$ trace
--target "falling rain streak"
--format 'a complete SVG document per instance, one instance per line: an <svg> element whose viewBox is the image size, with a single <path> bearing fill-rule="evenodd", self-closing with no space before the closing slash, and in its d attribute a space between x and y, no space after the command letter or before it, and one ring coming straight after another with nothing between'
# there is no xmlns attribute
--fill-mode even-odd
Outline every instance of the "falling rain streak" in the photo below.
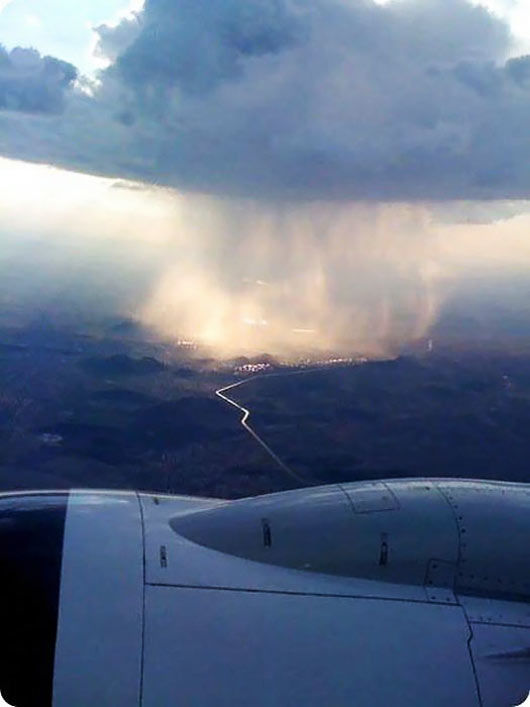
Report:
<svg viewBox="0 0 530 707"><path fill-rule="evenodd" d="M164 340L206 343L221 356L254 351L285 355L314 351L376 355L388 353L429 333L447 302L499 273L511 274L530 262L530 253L525 235L530 221L527 205L502 202L471 206L463 202L446 203L442 220L435 204L324 202L265 203L246 199L223 199L80 175L3 160L0 165L4 187L1 198L0 293L4 318L14 309L19 323L39 310L73 324L83 318L133 317ZM63 192L63 201L48 196Z"/></svg>

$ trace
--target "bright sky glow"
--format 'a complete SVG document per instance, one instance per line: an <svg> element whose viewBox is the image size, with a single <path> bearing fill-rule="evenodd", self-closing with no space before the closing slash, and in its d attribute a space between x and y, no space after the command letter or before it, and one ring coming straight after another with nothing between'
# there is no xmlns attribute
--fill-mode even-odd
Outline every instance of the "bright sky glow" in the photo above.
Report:
<svg viewBox="0 0 530 707"><path fill-rule="evenodd" d="M478 4L486 7L495 14L505 19L509 24L516 41L513 54L518 55L530 52L530 6L528 0L481 0Z"/></svg>
<svg viewBox="0 0 530 707"><path fill-rule="evenodd" d="M530 53L530 5L529 0L473 0L476 5L485 7L491 12L505 20L509 25L515 40L515 43L512 54L519 55L526 53ZM378 4L385 5L399 0L373 0Z"/></svg>
<svg viewBox="0 0 530 707"><path fill-rule="evenodd" d="M0 42L10 49L15 46L32 47L37 49L43 54L49 54L73 63L83 73L89 73L99 66L92 54L93 44L93 35L92 28L103 23L113 24L122 16L143 6L143 0L97 0L64 2L64 0L0 0Z"/></svg>
<svg viewBox="0 0 530 707"><path fill-rule="evenodd" d="M166 242L169 238L168 229L172 214L178 201L178 195L169 196L164 190L148 190L139 185L67 171L43 165L36 165L0 158L0 232L28 232L43 238L68 236L95 239L123 239L134 242L140 240L155 245Z"/></svg>

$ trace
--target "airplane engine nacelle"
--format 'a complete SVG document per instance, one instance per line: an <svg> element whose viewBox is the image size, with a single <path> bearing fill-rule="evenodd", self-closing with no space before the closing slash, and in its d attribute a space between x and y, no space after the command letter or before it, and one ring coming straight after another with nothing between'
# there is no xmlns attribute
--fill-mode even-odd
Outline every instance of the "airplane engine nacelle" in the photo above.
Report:
<svg viewBox="0 0 530 707"><path fill-rule="evenodd" d="M170 523L176 532L194 542L221 552L268 564L300 570L402 584L423 585L435 600L443 597L444 589L527 600L530 596L530 561L526 542L530 535L530 491L523 486L480 482L441 481L390 481L315 488L243 500L173 519Z"/></svg>
<svg viewBox="0 0 530 707"><path fill-rule="evenodd" d="M0 495L0 576L2 580L0 664L0 697L15 707L161 707L175 704L235 707L239 705L376 706L501 707L522 703L530 687L530 576L527 546L530 528L530 488L522 484L424 479L357 483L306 489L231 502L145 493L78 491Z"/></svg>

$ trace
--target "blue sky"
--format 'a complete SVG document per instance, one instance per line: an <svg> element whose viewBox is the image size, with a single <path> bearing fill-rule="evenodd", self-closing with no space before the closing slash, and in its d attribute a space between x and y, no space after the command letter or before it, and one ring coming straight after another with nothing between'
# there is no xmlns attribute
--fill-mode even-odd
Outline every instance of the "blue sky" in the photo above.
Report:
<svg viewBox="0 0 530 707"><path fill-rule="evenodd" d="M92 55L93 37L92 27L102 23L115 20L131 6L131 0L91 0L87 2L75 0L13 0L0 0L0 42L10 49L16 46L37 48L41 53L59 57L74 64L84 73L89 73L98 66Z"/></svg>

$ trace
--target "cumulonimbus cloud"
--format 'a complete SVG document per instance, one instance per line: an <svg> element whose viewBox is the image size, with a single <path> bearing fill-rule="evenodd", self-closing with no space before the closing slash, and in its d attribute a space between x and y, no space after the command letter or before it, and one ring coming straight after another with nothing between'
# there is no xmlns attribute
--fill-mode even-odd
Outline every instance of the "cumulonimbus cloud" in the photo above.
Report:
<svg viewBox="0 0 530 707"><path fill-rule="evenodd" d="M16 48L9 52L0 45L0 109L33 113L57 113L62 109L65 93L78 76L75 67L67 62L48 56L41 56L37 50Z"/></svg>
<svg viewBox="0 0 530 707"><path fill-rule="evenodd" d="M91 97L73 94L63 115L52 124L32 117L21 121L0 113L0 154L52 162L92 172L153 181L194 191L276 198L444 199L527 197L530 187L530 141L527 128L530 111L530 55L510 59L511 37L507 25L486 10L465 0L395 0L383 6L368 0L147 0L143 10L114 27L100 27L98 51L110 61ZM27 110L22 102L9 108Z"/></svg>

